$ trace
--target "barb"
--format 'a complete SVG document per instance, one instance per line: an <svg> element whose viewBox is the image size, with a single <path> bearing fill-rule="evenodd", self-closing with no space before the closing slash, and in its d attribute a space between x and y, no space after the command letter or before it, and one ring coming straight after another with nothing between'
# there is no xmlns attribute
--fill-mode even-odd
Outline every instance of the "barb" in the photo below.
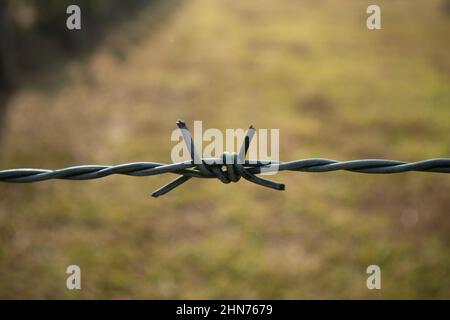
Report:
<svg viewBox="0 0 450 320"><path fill-rule="evenodd" d="M191 135L184 121L179 120L176 125L182 130L184 140L191 156L191 160L183 162L168 164L153 162L136 162L111 166L105 165L83 165L54 170L40 169L12 169L0 171L0 181L12 183L29 183L53 179L82 180L96 179L115 174L119 174L131 176L148 176L169 173L177 174L181 176L153 192L151 196L158 197L165 194L184 183L192 178L217 178L223 183L238 182L241 177L253 183L277 190L285 190L284 184L261 178L256 175L273 170L282 171L317 172L325 172L342 170L360 173L379 174L388 174L412 171L446 173L450 173L450 158L442 158L425 160L411 163L393 160L377 159L367 159L347 161L342 162L334 160L319 158L304 159L288 162L278 162L267 160L245 160L246 155L254 133L253 125L249 127L239 154L224 152L221 158L201 158L197 155Z"/></svg>

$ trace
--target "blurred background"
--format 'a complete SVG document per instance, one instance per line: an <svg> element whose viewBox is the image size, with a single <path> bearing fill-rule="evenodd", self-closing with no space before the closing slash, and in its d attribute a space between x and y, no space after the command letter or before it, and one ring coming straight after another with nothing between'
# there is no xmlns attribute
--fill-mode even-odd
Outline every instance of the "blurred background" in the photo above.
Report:
<svg viewBox="0 0 450 320"><path fill-rule="evenodd" d="M259 128L280 128L280 160L320 157L343 160L363 158L383 158L410 161L450 156L450 3L443 0L375 1L381 7L382 31L366 29L366 7L374 1L212 0L117 1L113 0L72 1L0 0L0 168L58 168L81 164L115 164L138 161L170 162L171 134L177 119L202 120L207 128ZM175 177L171 175L138 178L119 176L81 182L56 180L33 184L0 184L0 298L8 298L336 298L450 298L450 177L444 174L410 173L391 175L367 175L345 172L318 173L280 173L274 179L286 183L287 191L278 192L244 182L228 186L214 180L193 180L158 200L149 196L151 191ZM66 30L66 6L78 2L82 11L82 31ZM67 291L65 270L70 263L82 267L82 290ZM382 291L366 289L366 267L374 263L382 267Z"/></svg>

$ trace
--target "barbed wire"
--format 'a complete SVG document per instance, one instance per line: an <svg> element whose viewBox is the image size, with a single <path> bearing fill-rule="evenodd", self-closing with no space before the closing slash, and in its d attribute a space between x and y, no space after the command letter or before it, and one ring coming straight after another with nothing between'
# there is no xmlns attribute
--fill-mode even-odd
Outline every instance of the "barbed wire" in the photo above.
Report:
<svg viewBox="0 0 450 320"><path fill-rule="evenodd" d="M375 174L388 174L412 171L446 173L450 173L450 158L442 158L432 159L415 162L406 162L394 160L376 159L366 159L346 161L339 161L321 158L304 159L287 162L264 160L245 160L255 129L251 125L246 133L245 138L239 153L232 153L224 152L221 158L200 158L195 150L193 139L184 121L179 120L176 124L182 132L185 143L191 156L191 160L187 161L169 164L153 162L136 162L110 166L106 165L86 165L76 166L54 170L42 169L31 169L27 168L0 170L0 181L12 183L29 183L53 179L82 180L96 179L115 174L119 174L131 176L149 176L167 173L179 174L181 176L153 192L151 196L158 197L165 194L184 183L192 178L218 178L222 183L238 182L241 177L253 183L277 190L284 190L286 185L256 176L264 172L290 171L307 172L325 172L342 170L360 173Z"/></svg>

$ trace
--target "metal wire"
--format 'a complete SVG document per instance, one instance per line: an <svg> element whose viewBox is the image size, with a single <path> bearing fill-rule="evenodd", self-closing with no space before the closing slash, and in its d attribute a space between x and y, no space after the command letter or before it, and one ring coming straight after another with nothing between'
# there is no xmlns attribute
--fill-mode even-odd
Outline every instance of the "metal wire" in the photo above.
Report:
<svg viewBox="0 0 450 320"><path fill-rule="evenodd" d="M182 121L178 121L177 125L182 130L184 139L191 156L191 160L183 162L168 164L152 162L141 162L129 163L111 166L105 165L83 165L54 170L40 169L12 169L0 171L0 181L14 183L28 183L53 179L82 180L96 179L115 174L134 176L148 176L166 173L173 173L181 176L153 192L151 196L158 197L172 190L192 178L216 178L224 183L237 182L242 177L251 182L277 190L285 190L284 184L256 176L263 172L276 171L325 172L343 170L360 173L385 174L413 171L445 173L450 173L450 158L442 158L425 160L411 163L393 160L375 159L367 159L347 161L342 162L334 160L319 158L304 159L287 162L278 162L267 160L244 160L254 133L254 129L251 125L246 134L240 153L224 153L222 157L213 159L201 158L197 155L192 138L186 124Z"/></svg>

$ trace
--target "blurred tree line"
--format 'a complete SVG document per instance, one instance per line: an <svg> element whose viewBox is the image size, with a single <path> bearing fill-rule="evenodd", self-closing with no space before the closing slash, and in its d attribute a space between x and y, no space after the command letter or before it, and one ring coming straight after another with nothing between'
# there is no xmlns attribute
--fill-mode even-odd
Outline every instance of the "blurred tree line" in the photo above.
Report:
<svg viewBox="0 0 450 320"><path fill-rule="evenodd" d="M126 1L114 0L0 0L0 94L4 94L14 88L18 83L19 75L24 71L33 70L42 66L42 61L56 51L60 54L65 52L69 54L75 53L87 48L99 34L103 27L115 23L145 4L156 1L148 0L130 0ZM81 9L82 29L74 31L68 30L66 26L66 20L69 15L66 12L67 6L77 4Z"/></svg>
<svg viewBox="0 0 450 320"><path fill-rule="evenodd" d="M29 74L38 71L44 70L50 66L54 67L58 60L60 62L74 54L84 53L98 44L102 34L113 27L125 21L142 6L151 3L161 3L168 0L129 0L125 1L117 0L0 0L0 138L8 98L15 88L27 79ZM68 5L78 5L81 9L81 30L67 30L66 21L69 16L66 12Z"/></svg>

